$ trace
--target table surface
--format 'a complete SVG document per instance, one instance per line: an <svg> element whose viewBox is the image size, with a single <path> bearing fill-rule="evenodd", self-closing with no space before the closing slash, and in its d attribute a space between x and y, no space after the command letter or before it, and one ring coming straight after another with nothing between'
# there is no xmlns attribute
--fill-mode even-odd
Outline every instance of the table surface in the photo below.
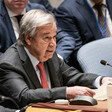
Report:
<svg viewBox="0 0 112 112"><path fill-rule="evenodd" d="M74 107L79 107L79 109L77 110L72 110L74 109L70 110L66 109L68 110L53 109L47 108L42 108L37 106L36 108L35 106L33 107L31 106L26 109L26 112L95 112L93 110L98 109L103 109L106 111L99 111L102 112L107 112L107 101L98 101L98 104L94 106L81 106L74 105ZM86 108L85 107L87 108L91 108L92 110L93 111L84 111L80 110L80 106L82 108L82 107ZM71 105L70 106L71 108ZM72 104L72 106L73 106L73 105Z"/></svg>

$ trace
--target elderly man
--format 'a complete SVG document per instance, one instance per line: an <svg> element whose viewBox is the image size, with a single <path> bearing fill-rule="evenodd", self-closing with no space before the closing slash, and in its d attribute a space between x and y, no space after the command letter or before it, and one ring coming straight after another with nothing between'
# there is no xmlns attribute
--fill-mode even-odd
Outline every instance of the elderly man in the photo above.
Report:
<svg viewBox="0 0 112 112"><path fill-rule="evenodd" d="M23 15L27 12L32 9L40 9L45 10L44 6L41 5L28 2L28 0L0 0L0 55L6 51L8 47L9 48L18 38L19 32L20 31L19 27L19 23L18 23L20 20L22 16Z"/></svg>
<svg viewBox="0 0 112 112"><path fill-rule="evenodd" d="M112 78L104 77L99 76L95 74L91 74L81 73L76 69L65 64L65 63L62 58L55 53L56 43L56 35L57 29L54 18L51 14L43 12L44 11L38 10L32 10L28 12L22 17L20 33L18 41L7 50L0 59L0 80L1 90L5 90L4 94L5 94L11 97L16 101L17 101L21 108L22 107L30 103L42 102L46 102L51 101L57 99L71 99L78 95L85 95L93 97L95 93L94 91L89 88L95 88L104 83L110 80L112 80Z"/></svg>
<svg viewBox="0 0 112 112"><path fill-rule="evenodd" d="M56 17L58 24L59 27L61 27L61 29L58 34L57 37L57 45L56 52L63 57L68 64L75 67L78 67L77 62L76 56L77 58L77 51L85 44L89 42L107 37L112 36L112 1L110 0L64 0L63 4L60 5L56 12Z"/></svg>

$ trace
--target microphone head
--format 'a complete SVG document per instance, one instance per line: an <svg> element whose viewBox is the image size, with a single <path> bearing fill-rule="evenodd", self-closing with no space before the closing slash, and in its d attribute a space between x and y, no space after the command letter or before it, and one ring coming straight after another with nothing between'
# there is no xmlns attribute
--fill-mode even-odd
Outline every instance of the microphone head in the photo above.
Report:
<svg viewBox="0 0 112 112"><path fill-rule="evenodd" d="M104 60L101 60L100 63L104 65L105 65L109 64Z"/></svg>

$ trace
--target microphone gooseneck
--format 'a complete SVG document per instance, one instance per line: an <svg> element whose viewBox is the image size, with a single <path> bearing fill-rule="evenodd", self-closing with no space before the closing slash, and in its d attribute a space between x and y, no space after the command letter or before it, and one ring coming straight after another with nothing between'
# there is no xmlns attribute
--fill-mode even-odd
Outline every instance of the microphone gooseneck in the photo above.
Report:
<svg viewBox="0 0 112 112"><path fill-rule="evenodd" d="M1 95L0 96L0 101L5 102L3 101L8 101L8 100L12 102L16 107L18 110L19 108L18 104L12 99L12 98Z"/></svg>

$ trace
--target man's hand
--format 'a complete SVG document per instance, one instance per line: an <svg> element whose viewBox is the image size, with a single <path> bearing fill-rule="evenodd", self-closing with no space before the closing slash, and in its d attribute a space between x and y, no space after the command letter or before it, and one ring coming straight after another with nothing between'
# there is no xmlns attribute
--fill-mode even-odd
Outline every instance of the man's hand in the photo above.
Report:
<svg viewBox="0 0 112 112"><path fill-rule="evenodd" d="M108 77L104 77L101 82L101 84L107 83L111 81L112 81L112 78Z"/></svg>
<svg viewBox="0 0 112 112"><path fill-rule="evenodd" d="M80 95L91 96L92 98L95 94L96 93L92 90L86 87L76 86L72 87L67 87L66 91L67 97L67 99L72 99L77 96Z"/></svg>

